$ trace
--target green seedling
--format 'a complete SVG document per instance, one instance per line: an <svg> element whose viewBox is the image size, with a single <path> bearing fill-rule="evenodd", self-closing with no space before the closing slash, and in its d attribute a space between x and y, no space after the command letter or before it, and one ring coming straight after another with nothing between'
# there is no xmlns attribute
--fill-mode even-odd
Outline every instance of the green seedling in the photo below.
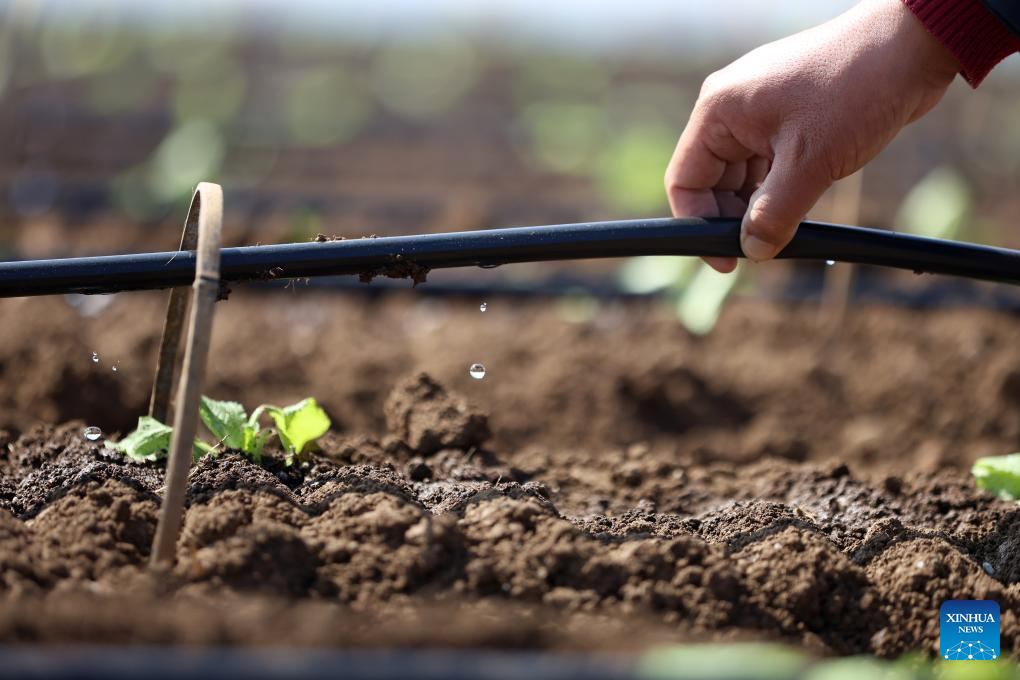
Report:
<svg viewBox="0 0 1020 680"><path fill-rule="evenodd" d="M214 446L196 439L194 445L195 460L206 454L216 454L221 447L242 452L260 464L265 445L274 431L271 427L263 430L258 422L263 414L268 414L275 423L275 429L285 450L285 459L288 466L307 449L308 445L327 432L331 424L330 419L312 397L286 407L259 405L249 417L243 406L236 402L214 400L203 396L200 403L200 418L219 442ZM105 446L139 462L152 462L165 457L170 444L172 428L149 416L141 416L135 430L117 442L106 441Z"/></svg>
<svg viewBox="0 0 1020 680"><path fill-rule="evenodd" d="M1006 500L1020 500L1020 452L1007 455L978 458L972 467L971 471L975 478L977 486L993 492L1000 498Z"/></svg>
<svg viewBox="0 0 1020 680"><path fill-rule="evenodd" d="M329 418L313 398L307 398L297 403L283 408L271 405L260 405L248 417L242 405L236 402L217 401L202 396L200 407L200 416L210 431L229 448L241 451L259 463L265 444L272 433L270 429L262 430L259 421L263 413L268 413L276 426L276 431L285 450L287 466L293 464L294 460L305 451L307 445L325 434L331 424Z"/></svg>
<svg viewBox="0 0 1020 680"><path fill-rule="evenodd" d="M170 443L172 428L149 416L140 416L135 430L123 438L119 442L105 441L106 447L119 452L134 460L141 462L153 462L166 456ZM194 443L194 455L196 459L213 449L209 445L197 439Z"/></svg>
<svg viewBox="0 0 1020 680"><path fill-rule="evenodd" d="M282 444L287 452L287 465L291 464L294 458L304 452L308 444L316 440L327 432L331 424L330 420L322 408L318 406L314 398L308 398L294 404L283 408L268 405L260 406L253 414L253 418L257 419L263 409L270 415L273 420Z"/></svg>
<svg viewBox="0 0 1020 680"><path fill-rule="evenodd" d="M256 462L260 462L263 449L266 442L271 434L270 430L261 430L258 421L259 408L249 419L241 403L226 401L215 401L203 395L200 403L199 414L203 422L212 434L227 448L242 451Z"/></svg>

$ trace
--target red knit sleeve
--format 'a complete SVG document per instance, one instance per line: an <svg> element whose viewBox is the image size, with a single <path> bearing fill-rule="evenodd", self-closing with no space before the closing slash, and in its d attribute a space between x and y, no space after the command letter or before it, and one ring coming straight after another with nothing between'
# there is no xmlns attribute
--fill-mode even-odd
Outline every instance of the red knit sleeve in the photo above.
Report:
<svg viewBox="0 0 1020 680"><path fill-rule="evenodd" d="M1020 40L1015 37L977 0L902 0L932 34L951 51L961 64L963 77L975 88L999 62L1011 54L1020 50Z"/></svg>

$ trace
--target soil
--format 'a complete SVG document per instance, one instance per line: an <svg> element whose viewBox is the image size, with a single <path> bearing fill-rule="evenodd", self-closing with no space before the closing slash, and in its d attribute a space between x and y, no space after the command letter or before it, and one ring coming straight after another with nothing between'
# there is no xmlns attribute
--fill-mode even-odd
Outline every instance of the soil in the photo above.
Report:
<svg viewBox="0 0 1020 680"><path fill-rule="evenodd" d="M487 313L470 304L400 296L371 300L297 292L261 297L241 290L219 307L206 393L250 405L316 396L335 426L304 463L289 468L271 451L261 468L234 452L200 461L190 473L187 513L173 571L146 569L163 480L162 467L130 464L81 434L86 423L115 436L144 411L165 298L147 294L121 296L89 318L57 298L0 302L3 318L20 320L0 327L0 416L6 452L0 462L0 640L8 642L81 642L423 646L639 650L668 641L759 639L786 641L818 654L936 652L939 604L948 599L994 599L1002 606L1002 648L1020 652L1020 509L975 488L966 470L975 457L1020 449L1020 325L1014 317L973 309L921 313L889 308L855 309L835 342L825 337L815 309L737 299L705 339L687 335L662 306L638 304L604 306L588 323L571 323L551 304L489 300ZM467 366L485 363L485 379L470 379Z"/></svg>

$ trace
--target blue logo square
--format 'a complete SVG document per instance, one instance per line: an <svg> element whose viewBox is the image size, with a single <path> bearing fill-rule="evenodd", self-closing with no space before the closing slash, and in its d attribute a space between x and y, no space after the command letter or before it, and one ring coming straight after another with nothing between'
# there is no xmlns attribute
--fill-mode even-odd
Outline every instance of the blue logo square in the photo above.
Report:
<svg viewBox="0 0 1020 680"><path fill-rule="evenodd" d="M1000 608L997 602L989 600L951 600L943 603L940 609L940 655L946 660L996 660L1000 653Z"/></svg>

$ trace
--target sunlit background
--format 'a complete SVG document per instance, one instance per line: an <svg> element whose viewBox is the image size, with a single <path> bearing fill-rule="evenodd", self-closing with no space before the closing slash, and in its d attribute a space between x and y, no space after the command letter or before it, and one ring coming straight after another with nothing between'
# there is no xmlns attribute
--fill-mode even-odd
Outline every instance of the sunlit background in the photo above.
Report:
<svg viewBox="0 0 1020 680"><path fill-rule="evenodd" d="M832 17L853 4L846 0L787 2L513 0L496 4L471 0L332 0L177 2L9 0L0 4L4 24L0 36L0 244L10 258L173 249L186 198L197 180L217 181L226 189L228 244L305 241L321 233L351 237L660 215L668 212L662 185L663 170L704 76L753 47ZM1013 246L1020 245L1020 115L1020 68L1007 62L975 93L959 80L936 112L907 131L866 170L858 186L830 192L812 217ZM628 263L616 275L625 289L640 292L701 286L697 299L724 298L733 283L697 270L697 263L679 259ZM545 276L558 265L518 269L517 276ZM745 289L763 277L753 273L742 281ZM775 265L769 273L785 276L789 265Z"/></svg>

